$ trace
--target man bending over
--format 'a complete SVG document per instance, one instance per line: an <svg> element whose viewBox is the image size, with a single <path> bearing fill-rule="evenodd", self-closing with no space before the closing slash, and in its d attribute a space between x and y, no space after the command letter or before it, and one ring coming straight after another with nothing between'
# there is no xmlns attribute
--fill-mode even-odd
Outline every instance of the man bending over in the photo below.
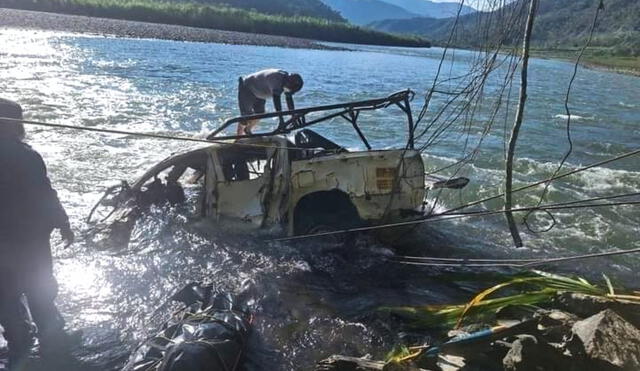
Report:
<svg viewBox="0 0 640 371"><path fill-rule="evenodd" d="M265 113L266 99L273 99L274 108L278 112L282 112L281 95L285 94L288 110L294 110L293 94L301 90L303 86L303 79L299 74L293 73L291 74L285 71L276 69L267 69L239 78L238 98L241 115L245 116ZM256 126L259 120L249 120L238 125L237 131L237 135L248 135L252 133L252 129Z"/></svg>

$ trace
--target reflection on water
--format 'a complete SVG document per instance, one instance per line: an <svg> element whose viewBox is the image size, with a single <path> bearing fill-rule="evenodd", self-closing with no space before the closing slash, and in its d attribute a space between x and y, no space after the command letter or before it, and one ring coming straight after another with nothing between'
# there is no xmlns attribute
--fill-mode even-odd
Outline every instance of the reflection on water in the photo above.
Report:
<svg viewBox="0 0 640 371"><path fill-rule="evenodd" d="M249 369L307 369L319 359L334 353L382 356L399 338L374 309L384 305L437 304L465 299L473 289L483 285L479 275L465 276L466 271L398 266L382 258L393 250L365 238L351 251L338 251L313 243L283 244L266 242L263 235L248 236L229 227L204 226L178 211L157 206L137 225L131 244L116 251L96 251L95 246L81 241L67 251L55 246L56 272L61 288L58 304L71 325L86 332L82 357L110 369L120 366L134 345L155 331L172 309L166 298L187 282L205 280L233 292L245 292L256 314L255 332L251 340ZM302 74L307 82L297 101L298 107L383 96L409 87L421 92L434 78L440 51L364 47L358 52L306 50L93 37L47 32L0 30L0 89L4 97L22 102L28 118L58 123L199 136L236 114L236 77L272 65ZM555 213L559 226L547 234L524 233L528 248L513 251L501 217L461 220L422 226L399 246L405 253L438 256L495 257L522 257L593 252L605 249L638 247L637 237L640 215L634 207ZM45 157L52 177L77 231L84 228L83 219L108 186L136 176L156 162L177 151L194 148L194 144L31 127L28 140ZM640 78L581 69L572 97L575 150L568 163L572 166L594 162L635 148L640 141L637 100ZM572 66L562 61L535 60L532 64L530 101L516 164L517 185L551 176L566 148L562 99ZM549 201L557 202L629 192L640 189L640 170L635 159L572 176L550 187ZM444 194L442 208L500 192L503 179L503 133L498 131L486 139L482 154L460 175L473 179L467 190ZM377 147L389 147L405 141L402 116L393 110L363 115L361 124ZM595 276L604 269L619 280L634 283L640 263L639 257L619 257L561 267L566 271ZM424 156L429 169L437 169L455 162L463 145L459 133L444 138ZM349 148L359 148L359 141L346 122L337 120L318 126L318 131ZM465 71L473 57L462 50L447 73L455 75ZM517 201L521 206L537 201L537 193L519 194ZM480 138L480 122L469 128L472 141ZM496 87L489 82L488 95Z"/></svg>

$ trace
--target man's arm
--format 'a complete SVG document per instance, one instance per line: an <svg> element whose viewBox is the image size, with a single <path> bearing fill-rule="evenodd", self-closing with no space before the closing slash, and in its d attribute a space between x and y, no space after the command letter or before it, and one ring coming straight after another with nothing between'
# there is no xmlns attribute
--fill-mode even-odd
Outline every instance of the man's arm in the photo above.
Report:
<svg viewBox="0 0 640 371"><path fill-rule="evenodd" d="M293 94L289 93L285 93L287 106L289 111L295 110L295 106L293 98Z"/></svg>
<svg viewBox="0 0 640 371"><path fill-rule="evenodd" d="M32 165L28 167L32 170L30 172L31 184L35 194L40 196L40 204L43 209L43 217L47 218L52 227L60 229L63 239L70 243L73 242L74 236L71 230L68 216L57 195L57 193L53 188L48 177L46 166L41 156L33 151Z"/></svg>
<svg viewBox="0 0 640 371"><path fill-rule="evenodd" d="M274 94L273 97L273 101L274 107L277 112L281 112L282 110L281 98L281 94Z"/></svg>
<svg viewBox="0 0 640 371"><path fill-rule="evenodd" d="M274 93L273 98L274 107L277 112L281 112L282 110L281 98L281 94L275 94ZM280 127L283 127L284 125L284 118L281 114L279 117L279 123Z"/></svg>

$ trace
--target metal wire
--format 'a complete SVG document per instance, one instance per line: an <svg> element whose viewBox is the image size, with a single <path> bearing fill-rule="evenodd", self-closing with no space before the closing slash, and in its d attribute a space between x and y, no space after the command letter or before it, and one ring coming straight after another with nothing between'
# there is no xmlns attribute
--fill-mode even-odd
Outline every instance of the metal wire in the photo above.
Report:
<svg viewBox="0 0 640 371"><path fill-rule="evenodd" d="M640 148L632 151L598 162L582 167L573 170L554 177L551 177L513 190L513 193L532 188L550 181L559 179L597 167L640 154ZM446 214L450 213L473 206L489 201L503 197L505 193L500 193L500 194L471 202L461 206L450 209L441 214Z"/></svg>
<svg viewBox="0 0 640 371"><path fill-rule="evenodd" d="M293 146L282 146L264 145L253 143L248 143L214 140L204 139L182 136L160 134L144 133L123 130L109 129L87 127L72 125L48 123L39 121L16 119L5 117L0 117L0 121L18 122L23 124L48 127L68 129L83 131L123 135L128 135L138 137L157 139L191 142L235 146L261 148L270 149L291 149L308 150L308 148L297 147Z"/></svg>
<svg viewBox="0 0 640 371"><path fill-rule="evenodd" d="M494 210L492 211L481 211L450 214L441 213L426 217L404 222L392 223L373 226L356 228L312 234L294 236L274 239L268 241L280 242L327 236L339 234L358 232L400 227L432 222L447 221L470 217L475 217L502 214L507 210ZM512 212L524 212L534 210L558 210L575 209L604 207L621 206L640 205L640 201L630 201L626 202L606 203L579 205L571 203L562 203L538 206L517 208L511 209ZM588 202L592 200L588 199L580 202ZM611 197L621 197L618 195Z"/></svg>
<svg viewBox="0 0 640 371"><path fill-rule="evenodd" d="M566 92L564 102L565 111L567 116L566 127L566 133L568 145L568 149L561 160L552 177L558 174L572 153L574 148L571 132L571 127L572 113L569 106L569 102L573 85L576 79L580 62L586 50L590 45L594 35L595 29L597 28L599 16L604 7L603 0L600 0L599 4L596 10L590 31L586 42L581 49L579 54L575 61L573 71ZM542 204L547 194L551 181L548 181L545 185L538 202L538 205ZM524 217L525 223L529 214ZM552 226L549 230L553 228Z"/></svg>
<svg viewBox="0 0 640 371"><path fill-rule="evenodd" d="M457 267L493 268L498 267L529 268L544 265L560 263L579 260L630 254L640 253L640 248L628 250L621 250L597 253L563 257L540 259L502 259L447 259L424 257L396 257L399 259L416 260L414 261L406 261L389 259L391 262L410 265L427 266Z"/></svg>

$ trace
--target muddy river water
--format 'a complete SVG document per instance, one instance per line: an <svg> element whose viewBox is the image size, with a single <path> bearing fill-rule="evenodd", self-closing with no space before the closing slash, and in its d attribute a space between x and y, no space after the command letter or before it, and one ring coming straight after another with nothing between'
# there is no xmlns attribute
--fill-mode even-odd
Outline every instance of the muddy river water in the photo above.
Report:
<svg viewBox="0 0 640 371"><path fill-rule="evenodd" d="M387 305L438 304L466 300L472 291L489 283L488 271L411 267L385 262L384 255L398 253L454 257L520 257L565 255L638 247L640 213L636 205L609 209L582 209L554 213L558 226L544 234L523 233L527 248L514 251L501 217L465 219L422 226L395 247L362 239L352 251L335 251L313 243L290 244L266 242L266 236L234 233L233 228L204 228L173 209L155 208L136 229L131 244L116 251L99 251L83 241L64 251L55 240L56 273L61 287L58 303L70 326L85 331L81 357L106 369L117 369L137 343L153 332L170 311L167 307L154 313L176 289L191 281L206 280L232 292L247 292L257 317L249 351L248 369L280 370L309 369L316 361L334 353L382 356L401 336L376 315L376 308ZM387 48L360 48L356 51L324 51L96 37L60 33L0 30L0 95L23 104L27 118L55 123L199 136L236 114L237 76L273 66L301 73L307 81L297 100L298 107L382 96L408 87L418 92L415 109L435 76L441 49L419 50ZM51 176L76 230L85 228L84 219L105 188L121 179L132 179L149 166L176 151L192 148L193 144L29 126L28 141L44 156ZM580 68L572 98L574 149L567 166L576 167L636 149L640 141L640 78ZM573 65L562 61L536 60L532 61L530 101L516 161L516 179L519 185L551 175L567 148L563 99ZM550 187L549 201L556 202L634 192L640 188L640 164L635 157L570 177ZM477 160L460 174L472 179L467 189L443 195L440 208L498 193L503 177L503 132L489 136ZM637 283L640 255L560 265L556 271L580 274L597 280L601 271L626 284ZM406 138L398 110L363 116L362 126L376 147L400 145ZM428 170L443 167L459 158L461 136L450 134L424 154ZM349 126L337 121L318 127L318 131L352 149L361 146ZM468 52L459 51L457 62L447 65L447 74L462 74L468 67ZM519 205L534 204L540 189L517 197ZM479 136L479 128L470 128L470 137Z"/></svg>

